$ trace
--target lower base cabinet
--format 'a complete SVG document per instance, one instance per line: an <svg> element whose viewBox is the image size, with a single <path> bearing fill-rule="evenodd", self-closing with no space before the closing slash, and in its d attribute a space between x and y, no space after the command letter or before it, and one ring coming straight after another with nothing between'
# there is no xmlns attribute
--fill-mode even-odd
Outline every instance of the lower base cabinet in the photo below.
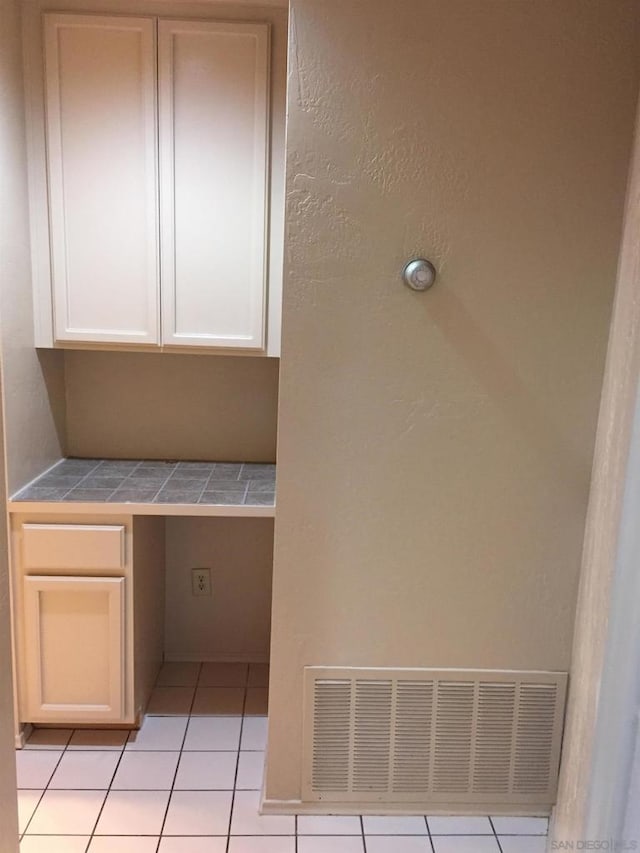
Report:
<svg viewBox="0 0 640 853"><path fill-rule="evenodd" d="M25 714L30 721L66 722L70 719L100 722L118 722L125 717L125 578L28 576L24 578Z"/></svg>
<svg viewBox="0 0 640 853"><path fill-rule="evenodd" d="M164 633L164 519L156 517L114 516L85 516L27 513L12 516L13 612L15 640L18 726L28 723L82 726L139 724L162 661Z"/></svg>

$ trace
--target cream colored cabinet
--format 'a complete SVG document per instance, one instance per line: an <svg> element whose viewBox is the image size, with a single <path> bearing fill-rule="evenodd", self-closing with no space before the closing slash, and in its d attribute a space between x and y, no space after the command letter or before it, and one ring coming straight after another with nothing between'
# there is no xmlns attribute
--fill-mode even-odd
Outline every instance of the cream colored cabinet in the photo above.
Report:
<svg viewBox="0 0 640 853"><path fill-rule="evenodd" d="M268 130L268 28L264 25L161 20L159 24L159 89L162 275L162 339L165 344L261 349L264 345L266 286L266 206Z"/></svg>
<svg viewBox="0 0 640 853"><path fill-rule="evenodd" d="M54 343L71 346L75 343L264 350L266 345L269 117L269 25L55 13L44 15L44 95L51 273L51 319ZM46 322L40 307L38 344L46 338Z"/></svg>
<svg viewBox="0 0 640 853"><path fill-rule="evenodd" d="M100 572L111 571L122 573L127 566L125 541L126 535L126 526L121 524L103 524L25 523L22 527L21 563L25 570L32 573L57 567L70 571L87 571Z"/></svg>
<svg viewBox="0 0 640 853"><path fill-rule="evenodd" d="M48 14L45 18L45 88L54 336L60 342L98 342L158 344L159 286L156 157L156 84L155 27L152 19Z"/></svg>
<svg viewBox="0 0 640 853"><path fill-rule="evenodd" d="M45 723L69 725L116 724L134 725L142 717L162 659L164 584L164 520L160 518L134 518L127 516L34 515L12 515L13 610L19 723Z"/></svg>
<svg viewBox="0 0 640 853"><path fill-rule="evenodd" d="M125 679L124 630L125 578L26 576L24 580L25 693L25 717L32 722L118 722L124 717Z"/></svg>

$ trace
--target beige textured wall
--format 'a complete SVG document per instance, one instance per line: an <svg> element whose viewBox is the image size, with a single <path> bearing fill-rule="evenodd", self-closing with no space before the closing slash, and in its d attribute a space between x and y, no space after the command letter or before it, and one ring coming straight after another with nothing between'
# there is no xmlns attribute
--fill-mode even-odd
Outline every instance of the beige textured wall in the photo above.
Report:
<svg viewBox="0 0 640 853"><path fill-rule="evenodd" d="M7 26L2 28L2 49L3 71L2 90L3 102L0 145L6 161L3 165L0 214L3 218L3 232L0 275L0 342L5 380L4 399L8 489L11 494L59 459L63 452L65 436L63 354L56 352L37 353L33 346L33 323L29 234L21 44L19 23L8 14L12 4L6 2Z"/></svg>
<svg viewBox="0 0 640 853"><path fill-rule="evenodd" d="M2 343L2 383L5 400L4 411L0 417L0 501L6 501L5 449L11 451L12 445L7 446L7 440L16 441L16 411L23 406L23 396L33 395L37 409L42 392L38 383L33 381L33 359L21 349L25 347L23 330L13 324L21 311L20 289L29 279L29 263L26 209L26 191L24 149L24 128L22 116L22 81L19 43L20 21L18 0L0 0L0 166L0 315ZM6 516L3 512L0 527L0 853L16 853L18 847L16 785L13 733L13 701L11 655L9 577ZM23 389L16 385L8 385L3 378L8 364L17 365L16 384L20 378L29 386ZM26 477L31 460L26 460L24 468L13 463L10 455L9 479L17 482L19 477ZM26 439L27 457L33 453L33 427L25 423L23 430L31 435ZM54 454L55 447L45 427L40 433ZM18 339L7 342L7 330L15 334ZM5 429L5 417L13 429Z"/></svg>
<svg viewBox="0 0 640 853"><path fill-rule="evenodd" d="M189 660L234 660L261 661L269 659L271 588L273 550L273 519L248 519L166 518L166 578L165 655L168 659ZM193 597L191 590L191 568L211 568L212 597Z"/></svg>
<svg viewBox="0 0 640 853"><path fill-rule="evenodd" d="M303 665L324 664L568 669L595 427L619 241L640 59L637 3L632 0L527 0L415 0L373 4L359 0L292 0L288 143L288 199L283 351L281 367L269 753L266 798L293 801L300 796L301 679ZM440 280L428 294L411 294L398 280L403 261L419 252L433 258Z"/></svg>
<svg viewBox="0 0 640 853"><path fill-rule="evenodd" d="M86 457L211 459L225 461L239 460L269 462L275 460L278 380L278 359L138 353L67 351L65 357L67 439L69 454Z"/></svg>

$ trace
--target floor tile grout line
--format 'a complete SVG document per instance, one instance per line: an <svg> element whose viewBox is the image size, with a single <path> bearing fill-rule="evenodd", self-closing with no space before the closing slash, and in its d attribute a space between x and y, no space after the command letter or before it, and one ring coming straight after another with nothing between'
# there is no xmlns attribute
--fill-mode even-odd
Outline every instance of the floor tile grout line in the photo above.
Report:
<svg viewBox="0 0 640 853"><path fill-rule="evenodd" d="M189 709L189 713L188 716L190 717L192 713L193 707L195 701L195 697L197 690L200 685L200 681L202 676L203 662L200 662L198 666L198 672L196 677L195 686L194 692L191 705Z"/></svg>
<svg viewBox="0 0 640 853"><path fill-rule="evenodd" d="M108 790L117 793L160 792L172 791L171 787L138 787L124 788L84 787L76 787L70 786L63 788L55 788L49 789L53 792L59 791L74 792L91 791L96 792ZM234 790L232 786L222 787L204 788L200 787L182 788L176 790L192 793L196 793L204 791L215 792L231 792ZM252 793L259 792L261 788L239 788L238 791L242 793ZM150 754L141 751L127 753L127 755L144 756ZM19 789L23 791L38 791L42 789ZM544 837L542 836L516 836L512 834L512 837ZM340 835L341 833L330 833L323 833L326 835ZM180 754L176 749L173 754ZM36 833L39 834L49 834L47 833Z"/></svg>
<svg viewBox="0 0 640 853"><path fill-rule="evenodd" d="M244 723L244 715L246 706L248 686L250 674L250 665L248 664L246 668L244 690L244 695L242 713L238 743L238 749L236 761L236 766L234 778L228 827L227 840L225 849L225 853L229 853L231 841L231 833L237 783L242 742L242 738Z"/></svg>
<svg viewBox="0 0 640 853"><path fill-rule="evenodd" d="M50 775L46 784L42 790L37 803L29 819L26 824L21 837L24 837L27 833L29 827L39 807L45 794L49 789L49 785L59 766L66 751L75 730L76 729L71 729L71 734L68 739L62 750L54 768Z"/></svg>
<svg viewBox="0 0 640 853"><path fill-rule="evenodd" d="M89 835L89 839L86 850L88 850L91 845L93 839L100 819L108 798L112 785L125 752L125 748L131 734L131 728L123 745L109 784L106 789L104 798L92 830ZM70 744L71 737L69 741Z"/></svg>
<svg viewBox="0 0 640 853"><path fill-rule="evenodd" d="M503 853L501 843L496 831L495 826L493 820L490 815L487 815L489 821L492 828L497 845L500 852L501 853Z"/></svg>
<svg viewBox="0 0 640 853"><path fill-rule="evenodd" d="M359 816L361 830L361 834L364 853L367 853L367 847L365 831L364 826L364 820L362 815Z"/></svg>
<svg viewBox="0 0 640 853"><path fill-rule="evenodd" d="M424 817L427 830L427 833L429 841L429 845L431 853L435 853L435 847L431 833L428 817L425 815Z"/></svg>
<svg viewBox="0 0 640 853"><path fill-rule="evenodd" d="M43 798L47 788L41 791L38 801L29 819L26 824L21 836L22 837L26 836L30 825Z"/></svg>
<svg viewBox="0 0 640 853"><path fill-rule="evenodd" d="M208 753L212 754L223 753L234 753L238 751L237 749L204 749L200 748L196 749L165 749L151 748L147 749L130 750L128 754L139 754L143 755L149 753L179 753L183 752L192 753ZM237 715L234 717L221 717L214 715L204 715L202 716L196 715L195 719L201 719L210 718L213 716L217 719L236 719ZM165 719L174 719L178 716L184 717L186 715L173 715L160 718ZM246 752L260 752L263 750L242 750Z"/></svg>
<svg viewBox="0 0 640 853"><path fill-rule="evenodd" d="M197 675L195 681L195 686L189 709L187 716L187 722L182 740L171 786L158 838L158 843L156 849L156 853L160 847L167 818L172 799L183 752L190 724L192 711L194 706L199 681L202 673L203 663L199 662Z"/></svg>

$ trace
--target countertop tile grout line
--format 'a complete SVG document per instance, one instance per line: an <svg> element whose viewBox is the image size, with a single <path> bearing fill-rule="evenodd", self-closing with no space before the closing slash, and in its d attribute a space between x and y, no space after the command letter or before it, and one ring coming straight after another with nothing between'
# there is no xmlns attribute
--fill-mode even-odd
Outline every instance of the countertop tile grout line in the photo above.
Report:
<svg viewBox="0 0 640 853"><path fill-rule="evenodd" d="M63 494L61 500L64 501L70 493L76 488L80 487L85 480L96 470L98 469L99 465L97 465L89 472L79 480L76 484Z"/></svg>
<svg viewBox="0 0 640 853"><path fill-rule="evenodd" d="M198 504L202 498L204 494L208 489L210 481L214 476L216 465L216 463L214 463L213 469L207 478L205 484L204 488L199 497Z"/></svg>
<svg viewBox="0 0 640 853"><path fill-rule="evenodd" d="M142 486L135 486L135 480L132 479L133 474L141 469L144 460L141 460L125 477L120 485L116 489L114 493L109 497L114 497L115 494L122 489L129 488L137 488L142 489L146 487ZM170 473L165 478L160 486L156 490L153 496L149 501L153 503L159 492L166 484L171 475Z"/></svg>
<svg viewBox="0 0 640 853"><path fill-rule="evenodd" d="M207 489L207 486L211 478L211 474L206 480L204 485L198 496L198 499L194 502L199 504L203 496Z"/></svg>

